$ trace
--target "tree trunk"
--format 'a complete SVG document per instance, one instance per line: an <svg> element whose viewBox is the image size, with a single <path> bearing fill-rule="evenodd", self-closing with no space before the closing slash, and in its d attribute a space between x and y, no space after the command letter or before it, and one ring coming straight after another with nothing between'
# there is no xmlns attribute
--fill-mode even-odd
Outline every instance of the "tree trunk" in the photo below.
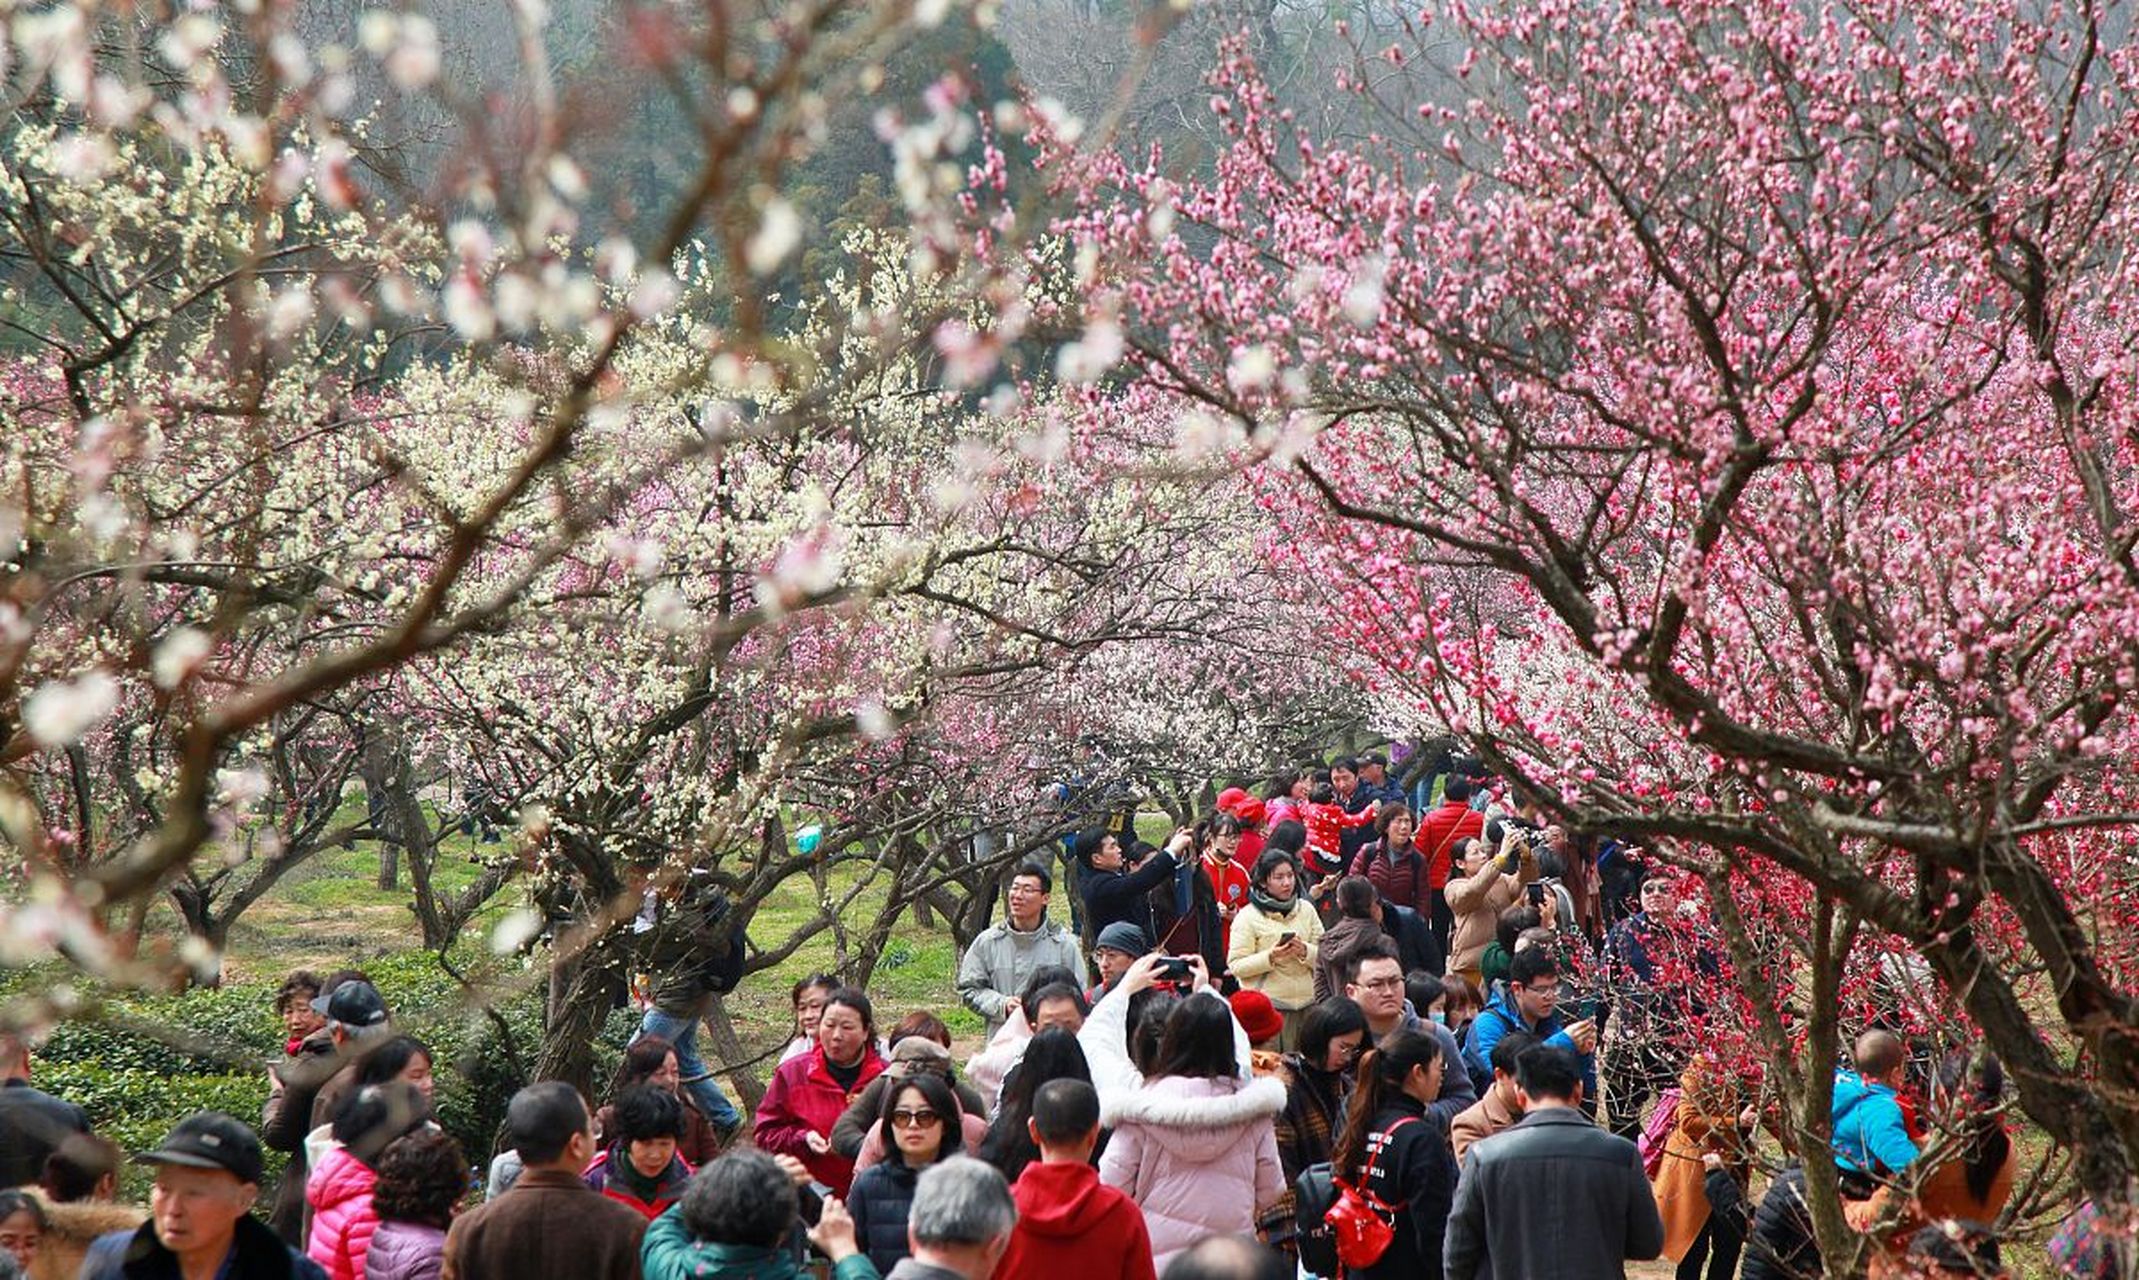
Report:
<svg viewBox="0 0 2139 1280"><path fill-rule="evenodd" d="M378 847L378 868L375 887L382 891L395 891L398 887L399 846L393 840L381 837Z"/></svg>
<svg viewBox="0 0 2139 1280"><path fill-rule="evenodd" d="M723 998L716 994L712 998L704 1023L707 1037L703 1056L710 1063L727 1063L726 1076L734 1092L737 1107L746 1117L754 1115L764 1095L764 1077L769 1076L772 1066L766 1065L762 1075L747 1065L752 1056L739 1037Z"/></svg>
<svg viewBox="0 0 2139 1280"><path fill-rule="evenodd" d="M553 956L550 991L541 1050L533 1072L536 1080L564 1080L593 1097L594 1045L611 1011L627 991L627 948L617 944L618 934L613 931L575 957Z"/></svg>

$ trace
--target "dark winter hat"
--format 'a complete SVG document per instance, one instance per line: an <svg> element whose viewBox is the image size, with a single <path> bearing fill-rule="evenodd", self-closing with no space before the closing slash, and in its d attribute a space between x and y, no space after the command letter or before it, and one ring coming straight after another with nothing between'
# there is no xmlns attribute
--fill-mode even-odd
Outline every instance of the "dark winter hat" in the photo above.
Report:
<svg viewBox="0 0 2139 1280"><path fill-rule="evenodd" d="M136 1155L137 1164L171 1164L230 1172L243 1183L259 1183L263 1169L262 1145L252 1128L224 1112L202 1111L183 1120L174 1127L156 1150Z"/></svg>
<svg viewBox="0 0 2139 1280"><path fill-rule="evenodd" d="M369 982L352 980L335 987L331 993L319 997L312 1001L312 1009L331 1021L353 1028L371 1028L388 1022L388 1009L377 989Z"/></svg>
<svg viewBox="0 0 2139 1280"><path fill-rule="evenodd" d="M1153 948L1143 929L1134 924L1124 921L1115 921L1101 929L1094 943L1095 950L1104 949L1117 951L1133 956L1142 956Z"/></svg>

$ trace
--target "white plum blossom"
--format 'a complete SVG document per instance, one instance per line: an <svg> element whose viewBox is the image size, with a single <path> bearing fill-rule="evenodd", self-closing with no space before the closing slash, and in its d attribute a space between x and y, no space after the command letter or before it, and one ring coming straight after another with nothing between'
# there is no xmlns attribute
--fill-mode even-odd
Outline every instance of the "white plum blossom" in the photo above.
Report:
<svg viewBox="0 0 2139 1280"><path fill-rule="evenodd" d="M1117 321L1112 316L1100 316L1092 320L1081 338L1064 346L1057 356L1057 375L1066 383L1077 386L1088 385L1100 379L1120 361L1125 349L1123 333Z"/></svg>
<svg viewBox="0 0 2139 1280"><path fill-rule="evenodd" d="M800 215L785 198L774 196L766 200L762 210L760 225L745 247L746 264L752 273L759 276L770 275L794 252L802 240L803 228Z"/></svg>
<svg viewBox="0 0 2139 1280"><path fill-rule="evenodd" d="M180 627L168 634L155 648L151 661L152 680L158 689L173 690L206 659L212 650L213 640L209 633L193 627Z"/></svg>
<svg viewBox="0 0 2139 1280"><path fill-rule="evenodd" d="M90 730L107 718L116 708L121 690L118 680L104 671L91 671L72 681L56 680L46 682L29 695L22 706L22 721L34 740L44 747L65 747L77 742Z"/></svg>

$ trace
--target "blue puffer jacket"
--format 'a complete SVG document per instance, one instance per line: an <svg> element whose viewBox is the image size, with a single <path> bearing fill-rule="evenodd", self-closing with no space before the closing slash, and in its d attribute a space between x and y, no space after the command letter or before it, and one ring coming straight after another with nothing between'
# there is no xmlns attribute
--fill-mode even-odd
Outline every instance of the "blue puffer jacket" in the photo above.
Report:
<svg viewBox="0 0 2139 1280"><path fill-rule="evenodd" d="M1833 1146L1839 1166L1848 1171L1890 1177L1915 1161L1920 1151L1908 1134L1899 1100L1891 1086L1864 1080L1854 1072L1839 1072L1834 1085L1832 1112Z"/></svg>
<svg viewBox="0 0 2139 1280"><path fill-rule="evenodd" d="M1526 1030L1538 1036L1545 1042L1577 1053L1583 1074L1585 1098L1597 1097L1597 1080L1594 1054L1581 1054L1570 1037L1565 1034L1561 1020L1556 1012L1534 1023L1525 1022L1511 992L1504 984L1495 997L1471 1024L1464 1048L1464 1062L1473 1080L1491 1080L1490 1055L1501 1037L1514 1030Z"/></svg>
<svg viewBox="0 0 2139 1280"><path fill-rule="evenodd" d="M888 1152L884 1160L857 1174L846 1205L854 1221L858 1244L879 1271L887 1274L898 1261L910 1255L908 1224L919 1172L905 1165L894 1152Z"/></svg>

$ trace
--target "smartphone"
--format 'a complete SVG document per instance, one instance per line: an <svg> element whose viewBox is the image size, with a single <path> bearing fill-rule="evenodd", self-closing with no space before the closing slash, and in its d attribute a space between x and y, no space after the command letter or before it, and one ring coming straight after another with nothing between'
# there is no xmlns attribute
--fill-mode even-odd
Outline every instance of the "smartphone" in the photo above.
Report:
<svg viewBox="0 0 2139 1280"><path fill-rule="evenodd" d="M1525 886L1528 902L1535 907L1541 907L1544 901L1545 886L1537 882L1533 882Z"/></svg>
<svg viewBox="0 0 2139 1280"><path fill-rule="evenodd" d="M1290 943L1295 940L1297 936L1295 932L1289 931L1281 933L1277 945L1283 946Z"/></svg>
<svg viewBox="0 0 2139 1280"><path fill-rule="evenodd" d="M1154 967L1153 972L1157 978L1174 981L1185 981L1191 979L1193 971L1188 960L1180 957L1171 956L1162 958Z"/></svg>

